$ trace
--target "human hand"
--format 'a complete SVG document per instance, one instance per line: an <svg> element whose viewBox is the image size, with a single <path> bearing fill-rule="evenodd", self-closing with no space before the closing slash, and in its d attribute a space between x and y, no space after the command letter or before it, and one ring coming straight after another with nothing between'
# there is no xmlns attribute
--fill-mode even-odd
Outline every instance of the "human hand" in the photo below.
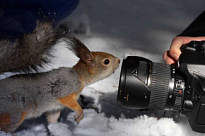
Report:
<svg viewBox="0 0 205 136"><path fill-rule="evenodd" d="M175 63L178 60L181 53L180 47L184 44L188 43L192 41L200 41L205 40L205 36L203 37L194 37L182 36L179 36L175 37L172 41L172 42L170 46L170 50L166 51L165 53L164 51L163 57L165 62L170 65L171 64Z"/></svg>

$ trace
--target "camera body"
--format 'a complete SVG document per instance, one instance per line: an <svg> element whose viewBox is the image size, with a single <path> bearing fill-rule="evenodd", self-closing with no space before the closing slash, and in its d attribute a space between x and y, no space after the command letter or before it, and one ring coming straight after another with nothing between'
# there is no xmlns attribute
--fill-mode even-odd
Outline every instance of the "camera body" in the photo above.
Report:
<svg viewBox="0 0 205 136"><path fill-rule="evenodd" d="M185 75L186 82L186 86L184 90L182 105L180 109L180 114L185 116L187 117L190 124L190 125L194 131L201 132L205 133L205 41L201 41L197 42L198 41L193 41L188 44L182 47L181 49L182 53L179 58L178 65L179 70Z"/></svg>
<svg viewBox="0 0 205 136"><path fill-rule="evenodd" d="M149 108L163 110L179 111L181 115L187 117L191 127L195 131L205 133L205 41L193 41L181 47L182 54L181 54L177 63L170 66L162 63L156 63L142 57L133 56L129 56L125 59L123 61L120 78L118 93L118 100L124 107L136 109L145 109Z"/></svg>

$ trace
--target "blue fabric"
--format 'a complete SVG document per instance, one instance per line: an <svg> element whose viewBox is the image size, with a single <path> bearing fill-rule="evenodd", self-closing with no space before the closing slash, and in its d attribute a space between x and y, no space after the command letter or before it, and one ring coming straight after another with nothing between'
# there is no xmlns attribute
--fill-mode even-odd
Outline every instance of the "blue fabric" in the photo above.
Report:
<svg viewBox="0 0 205 136"><path fill-rule="evenodd" d="M5 38L15 38L26 33L29 33L33 31L36 25L36 19L41 20L47 18L51 20L55 20L55 22L58 22L68 15L75 9L79 2L79 0L0 0L0 39Z"/></svg>

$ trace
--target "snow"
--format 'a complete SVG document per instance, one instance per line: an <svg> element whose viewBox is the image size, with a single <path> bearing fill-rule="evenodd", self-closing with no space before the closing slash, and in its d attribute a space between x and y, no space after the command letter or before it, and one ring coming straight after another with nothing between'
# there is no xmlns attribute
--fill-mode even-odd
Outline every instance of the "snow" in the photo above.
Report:
<svg viewBox="0 0 205 136"><path fill-rule="evenodd" d="M72 136L72 132L69 130L67 125L62 123L53 123L49 125L48 128L53 135L56 136L62 136L66 134L68 136ZM56 131L57 130L59 131Z"/></svg>
<svg viewBox="0 0 205 136"><path fill-rule="evenodd" d="M66 22L72 26L71 31L77 32L76 36L92 51L104 51L115 55L122 59L129 55L133 55L145 57L156 62L163 62L162 57L162 53L170 48L169 46L173 37L183 31L192 20L204 10L205 1L201 0L196 1L192 0L185 1L171 0L167 1L161 0L149 0L151 1L140 0L136 1L130 0L125 1L121 0L94 0L84 1L82 0L74 13L66 19ZM123 136L205 136L205 134L198 133L191 130L186 118L180 117L177 113L167 112L164 117L164 111L150 110L134 110L122 108L117 102L117 92L121 65L113 75L108 78L98 82L85 88L79 101L84 108L85 117L78 125L74 120L75 113L68 109L63 110L58 123L48 125L48 128L53 135L58 136L112 136L114 135ZM42 115L41 117L24 121L20 128L14 134L10 133L0 132L0 136L46 136L46 122L45 115ZM79 59L66 49L63 43L60 43L52 54L56 57L51 65L45 66L47 67L41 71L46 71L63 66L73 66ZM0 77L4 78L17 73L6 73Z"/></svg>
<svg viewBox="0 0 205 136"><path fill-rule="evenodd" d="M178 135L182 136L182 131L179 127L179 125L174 123L175 122L171 119L165 119L163 118L159 120L158 119L153 117L149 117L145 115L132 119L127 119L123 118L117 119L114 117L106 118L104 114L99 114L94 111L90 109L91 110L86 110L85 114L85 118L77 128L75 129L74 134L80 136L111 136L115 135L122 136L151 136L149 135L156 136L162 136L166 135L167 136ZM90 124L89 127L87 124ZM92 127L90 127L91 124Z"/></svg>

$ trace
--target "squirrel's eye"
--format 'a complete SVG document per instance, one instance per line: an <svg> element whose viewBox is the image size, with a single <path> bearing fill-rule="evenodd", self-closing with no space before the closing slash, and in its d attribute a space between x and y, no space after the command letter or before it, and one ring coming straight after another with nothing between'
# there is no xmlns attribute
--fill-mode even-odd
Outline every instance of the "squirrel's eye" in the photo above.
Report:
<svg viewBox="0 0 205 136"><path fill-rule="evenodd" d="M104 59L104 64L107 65L111 62L109 61L111 60L107 59L105 61Z"/></svg>

